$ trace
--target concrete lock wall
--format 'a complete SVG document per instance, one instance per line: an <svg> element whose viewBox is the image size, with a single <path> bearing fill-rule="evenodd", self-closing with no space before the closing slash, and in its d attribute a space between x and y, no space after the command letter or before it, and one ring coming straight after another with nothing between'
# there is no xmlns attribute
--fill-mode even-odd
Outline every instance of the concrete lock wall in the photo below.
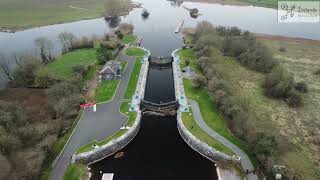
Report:
<svg viewBox="0 0 320 180"><path fill-rule="evenodd" d="M230 167L230 166L234 166L241 167L241 164L239 159L230 156L211 147L207 144L198 139L190 133L184 125L182 121L181 114L181 112L178 112L177 117L177 124L178 130L181 136L188 145L203 156L216 163L221 166Z"/></svg>
<svg viewBox="0 0 320 180"><path fill-rule="evenodd" d="M98 147L91 151L82 153L81 154L73 155L72 159L72 163L92 164L98 161L115 153L126 146L126 145L130 143L133 138L135 137L138 132L140 128L141 120L141 114L140 111L137 115L136 120L132 127L124 134L120 137L116 139L112 140L106 144L102 146Z"/></svg>

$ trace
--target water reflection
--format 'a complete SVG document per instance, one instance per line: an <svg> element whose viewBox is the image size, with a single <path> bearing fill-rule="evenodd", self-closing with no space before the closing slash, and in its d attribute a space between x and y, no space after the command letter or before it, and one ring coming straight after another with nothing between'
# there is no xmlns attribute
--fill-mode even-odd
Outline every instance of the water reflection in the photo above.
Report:
<svg viewBox="0 0 320 180"><path fill-rule="evenodd" d="M114 173L114 180L186 180L217 180L216 169L214 163L203 157L187 145L180 136L178 131L175 117L143 116L139 133L137 135L127 146L118 153L91 165L90 166L92 174L92 180L101 180L100 170L104 173Z"/></svg>
<svg viewBox="0 0 320 180"><path fill-rule="evenodd" d="M117 27L119 25L121 21L121 17L117 17L107 18L105 16L105 21L106 21L110 29L111 27L112 29Z"/></svg>

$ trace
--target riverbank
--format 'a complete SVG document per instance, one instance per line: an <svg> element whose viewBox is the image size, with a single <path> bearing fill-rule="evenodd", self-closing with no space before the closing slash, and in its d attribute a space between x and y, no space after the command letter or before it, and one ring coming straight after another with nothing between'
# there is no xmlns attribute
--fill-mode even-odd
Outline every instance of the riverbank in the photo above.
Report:
<svg viewBox="0 0 320 180"><path fill-rule="evenodd" d="M91 19L97 18L101 17L105 9L105 1L93 0L89 1L81 0L77 0L75 1L71 0L50 2L49 0L40 1L36 0L30 0L26 2L6 0L0 0L0 32L11 32L11 33L31 28L48 25L56 24L60 24L68 22ZM129 11L135 8L138 8L142 5L135 3L130 3L129 7Z"/></svg>
<svg viewBox="0 0 320 180"><path fill-rule="evenodd" d="M250 5L257 6L261 7L272 8L276 9L278 5L277 1L275 0L261 0L263 1L255 0L186 0L186 2L192 2L209 3L227 5L247 6Z"/></svg>

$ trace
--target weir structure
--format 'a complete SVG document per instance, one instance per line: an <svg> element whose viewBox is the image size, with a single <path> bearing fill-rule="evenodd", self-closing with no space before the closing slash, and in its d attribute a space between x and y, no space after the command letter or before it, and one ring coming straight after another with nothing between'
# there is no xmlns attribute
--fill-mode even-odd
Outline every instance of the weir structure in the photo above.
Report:
<svg viewBox="0 0 320 180"><path fill-rule="evenodd" d="M142 98L140 104L140 109L143 115L144 114L149 114L166 115L175 116L177 111L179 107L179 102L177 99L173 101L156 103L154 102L149 101ZM171 70L174 61L174 57L153 57L149 56L148 60L149 64L149 68L151 68L161 70L170 68Z"/></svg>

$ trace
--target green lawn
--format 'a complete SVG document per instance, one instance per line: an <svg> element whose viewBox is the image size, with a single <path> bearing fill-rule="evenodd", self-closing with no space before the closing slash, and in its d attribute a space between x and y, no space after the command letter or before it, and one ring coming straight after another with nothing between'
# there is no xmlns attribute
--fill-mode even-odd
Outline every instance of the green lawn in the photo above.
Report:
<svg viewBox="0 0 320 180"><path fill-rule="evenodd" d="M214 148L231 156L234 155L235 155L235 153L227 147L222 144L211 137L198 126L195 121L193 115L189 115L189 113L182 113L182 119L185 126L190 132L200 140L206 143L210 146ZM192 112L193 111L189 112L192 113Z"/></svg>
<svg viewBox="0 0 320 180"><path fill-rule="evenodd" d="M106 102L112 100L113 97L116 91L119 84L120 80L116 79L118 80L106 80L101 82L98 86L96 90L95 95L96 102Z"/></svg>
<svg viewBox="0 0 320 180"><path fill-rule="evenodd" d="M126 54L129 56L135 56L141 58L147 53L142 49L137 47L130 47L126 50Z"/></svg>
<svg viewBox="0 0 320 180"><path fill-rule="evenodd" d="M83 49L70 52L60 56L53 62L49 64L48 63L47 69L48 67L49 72L55 76L55 78L65 80L69 80L73 78L74 77L74 73L73 72L72 67L76 65L93 65L97 62L96 57L96 49L91 48L93 49ZM90 75L94 75L93 71Z"/></svg>
<svg viewBox="0 0 320 180"><path fill-rule="evenodd" d="M68 166L63 177L63 180L81 180L81 177L85 177L87 175L85 174L87 170L86 171L86 166L81 164L72 164Z"/></svg>
<svg viewBox="0 0 320 180"><path fill-rule="evenodd" d="M130 56L136 56L136 60L134 64L134 65L130 78L125 94L123 98L124 99L132 99L133 96L135 92L138 81L139 76L141 67L142 65L141 61L142 57L147 53L145 51L139 48L133 47L135 48L128 48L126 54Z"/></svg>
<svg viewBox="0 0 320 180"><path fill-rule="evenodd" d="M180 58L180 67L182 70L185 66L186 68L186 63L185 65L186 60L189 60L190 64L188 65L198 72L200 71L200 70L196 63L196 57L194 52L193 49L183 49L179 51L178 50L178 54Z"/></svg>
<svg viewBox="0 0 320 180"><path fill-rule="evenodd" d="M126 36L125 34L122 40L122 43L127 44L133 45L134 44L136 40L136 36L132 34L127 34Z"/></svg>

